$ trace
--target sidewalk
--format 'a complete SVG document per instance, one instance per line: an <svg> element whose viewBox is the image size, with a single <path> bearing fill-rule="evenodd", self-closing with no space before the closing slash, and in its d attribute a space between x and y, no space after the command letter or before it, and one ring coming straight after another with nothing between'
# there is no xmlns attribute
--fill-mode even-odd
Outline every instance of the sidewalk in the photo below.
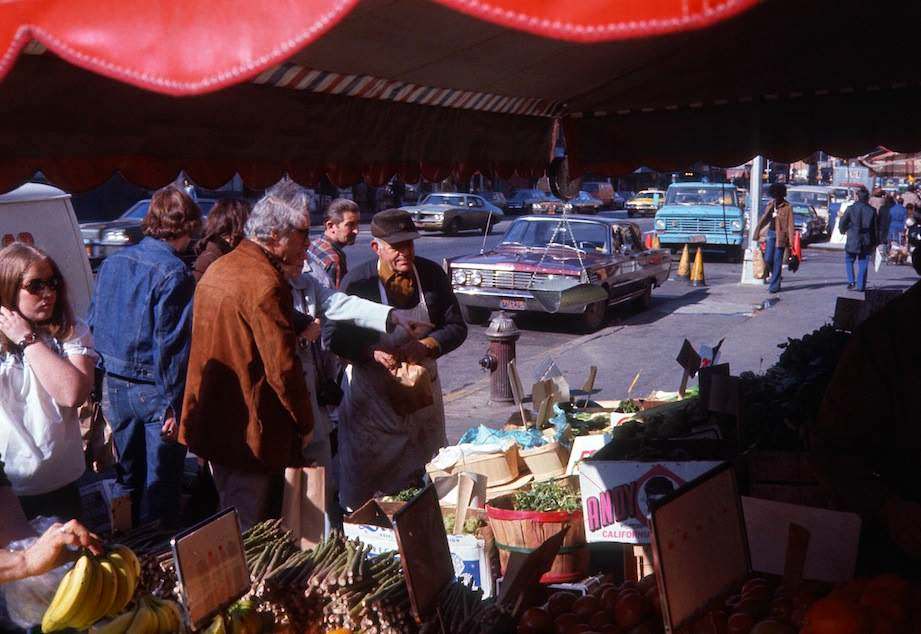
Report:
<svg viewBox="0 0 921 634"><path fill-rule="evenodd" d="M781 351L777 346L790 338L798 338L832 320L837 296L861 298L862 294L845 290L843 256L839 253L808 248L803 265L795 275L785 272L782 293L770 296L764 287L739 285L739 266L715 265L721 270L709 287L693 289L683 281L670 280L654 293L653 307L643 312L625 310L609 313L609 326L597 333L580 337L548 349L532 346L525 354L519 346L517 363L525 391L529 391L539 364L553 358L574 388L581 387L591 365L598 366L595 400L626 398L628 385L640 373L632 396L643 396L655 389L676 390L682 375L675 358L685 337L697 348L704 344L713 346L725 337L720 361L730 363L733 375L746 371L763 371L775 363ZM479 380L444 394L449 441L454 441L467 429L480 423L501 426L517 408L487 403L490 379L485 373ZM906 288L919 279L910 266L882 266L877 274L870 270L869 288ZM466 345L481 345L485 351L486 342L480 331L473 329ZM441 373L450 372L450 356L443 363Z"/></svg>

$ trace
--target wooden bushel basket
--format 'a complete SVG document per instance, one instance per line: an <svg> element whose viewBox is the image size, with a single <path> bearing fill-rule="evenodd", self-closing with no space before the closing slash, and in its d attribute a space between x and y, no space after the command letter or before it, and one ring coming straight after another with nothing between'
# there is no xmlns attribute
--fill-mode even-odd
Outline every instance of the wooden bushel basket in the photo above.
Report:
<svg viewBox="0 0 921 634"><path fill-rule="evenodd" d="M564 511L546 512L513 510L513 495L506 495L495 499L485 508L499 553L501 574L505 575L511 552L518 552L524 554L531 553L547 539L560 531L565 524L569 526L559 553L556 557L550 570L541 577L541 583L546 584L571 582L583 579L587 574L589 566L589 553L585 537L582 511L568 512Z"/></svg>

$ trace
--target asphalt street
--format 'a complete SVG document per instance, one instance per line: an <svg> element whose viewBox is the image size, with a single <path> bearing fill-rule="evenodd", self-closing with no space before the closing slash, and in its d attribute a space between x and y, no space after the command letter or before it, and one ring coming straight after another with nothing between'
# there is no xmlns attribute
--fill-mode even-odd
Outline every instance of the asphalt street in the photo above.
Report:
<svg viewBox="0 0 921 634"><path fill-rule="evenodd" d="M771 297L763 286L740 286L741 265L729 263L714 256L705 257L706 287L696 288L674 278L676 262L670 279L654 291L652 306L644 312L630 305L609 310L606 327L588 336L577 333L572 321L561 316L527 315L515 317L522 334L517 343L518 366L527 392L539 367L553 359L572 385L581 386L591 365L598 366L596 399L624 398L633 379L640 374L631 396L643 396L655 389L676 390L682 374L675 358L685 337L696 347L715 344L725 337L721 360L730 363L733 374L766 369L776 361L782 349L777 346L789 337L799 337L831 320L837 295L861 298L860 294L845 290L843 252L806 248L805 260L797 274L785 273L782 293ZM488 346L484 327L470 326L468 338L461 348L438 361L445 400L449 440L456 440L467 428L482 423L495 426L504 423L515 408L489 402L489 376L477 365ZM472 233L458 236L424 235L417 243L417 254L440 263L443 257L479 252L483 236ZM906 288L918 280L910 266L883 266L878 273L870 272L870 288ZM364 225L357 243L346 250L352 264L371 257L368 227ZM487 248L499 243L507 221L485 240ZM636 220L644 230L651 229L651 218Z"/></svg>

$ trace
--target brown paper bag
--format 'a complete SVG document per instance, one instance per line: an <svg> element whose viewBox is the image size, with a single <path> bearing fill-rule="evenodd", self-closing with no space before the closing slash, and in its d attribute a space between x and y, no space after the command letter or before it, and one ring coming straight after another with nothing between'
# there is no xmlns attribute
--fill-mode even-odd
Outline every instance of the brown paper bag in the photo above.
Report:
<svg viewBox="0 0 921 634"><path fill-rule="evenodd" d="M760 248L756 248L752 250L752 257L753 277L756 279L763 279L765 276L765 263L762 252Z"/></svg>
<svg viewBox="0 0 921 634"><path fill-rule="evenodd" d="M328 530L328 521L326 515L326 476L324 467L304 467L302 468L286 468L285 473L282 513L283 524L300 543L300 547L304 550L311 549L323 540Z"/></svg>
<svg viewBox="0 0 921 634"><path fill-rule="evenodd" d="M426 368L420 365L403 362L398 369L390 374L392 380L387 383L387 392L388 399L395 412L400 415L409 415L434 403L433 386L432 377Z"/></svg>
<svg viewBox="0 0 921 634"><path fill-rule="evenodd" d="M78 412L86 464L87 468L92 470L96 473L101 473L116 463L117 458L112 431L102 413L101 404L91 398L79 408Z"/></svg>

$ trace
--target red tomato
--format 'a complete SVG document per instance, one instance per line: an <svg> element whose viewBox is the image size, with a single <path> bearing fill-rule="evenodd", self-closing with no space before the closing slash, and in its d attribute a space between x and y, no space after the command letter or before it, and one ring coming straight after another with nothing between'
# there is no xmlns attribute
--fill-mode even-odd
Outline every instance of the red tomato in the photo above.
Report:
<svg viewBox="0 0 921 634"><path fill-rule="evenodd" d="M623 628L631 628L641 623L648 612L648 606L644 600L637 594L623 594L619 597L615 606L614 615L614 619L617 624Z"/></svg>
<svg viewBox="0 0 921 634"><path fill-rule="evenodd" d="M729 617L727 625L728 634L748 634L754 625L755 621L752 615L746 612L736 612Z"/></svg>
<svg viewBox="0 0 921 634"><path fill-rule="evenodd" d="M592 615L600 609L600 603L598 598L592 595L586 595L576 599L573 605L573 612L578 615L583 622L587 622Z"/></svg>
<svg viewBox="0 0 921 634"><path fill-rule="evenodd" d="M601 605L612 614L613 614L619 595L618 589L610 589L601 594Z"/></svg>
<svg viewBox="0 0 921 634"><path fill-rule="evenodd" d="M533 607L525 611L522 615L518 625L518 634L553 634L555 629L554 622L549 612L542 608L538 607Z"/></svg>
<svg viewBox="0 0 921 634"><path fill-rule="evenodd" d="M593 629L598 630L605 625L612 624L613 619L604 609L600 609L590 617L588 623Z"/></svg>
<svg viewBox="0 0 921 634"><path fill-rule="evenodd" d="M571 612L560 615L554 620L556 630L559 634L563 634L569 626L581 623L580 617Z"/></svg>
<svg viewBox="0 0 921 634"><path fill-rule="evenodd" d="M547 604L547 608L551 615L555 617L572 611L572 607L577 597L573 594L568 592L561 591L555 593L549 597Z"/></svg>

